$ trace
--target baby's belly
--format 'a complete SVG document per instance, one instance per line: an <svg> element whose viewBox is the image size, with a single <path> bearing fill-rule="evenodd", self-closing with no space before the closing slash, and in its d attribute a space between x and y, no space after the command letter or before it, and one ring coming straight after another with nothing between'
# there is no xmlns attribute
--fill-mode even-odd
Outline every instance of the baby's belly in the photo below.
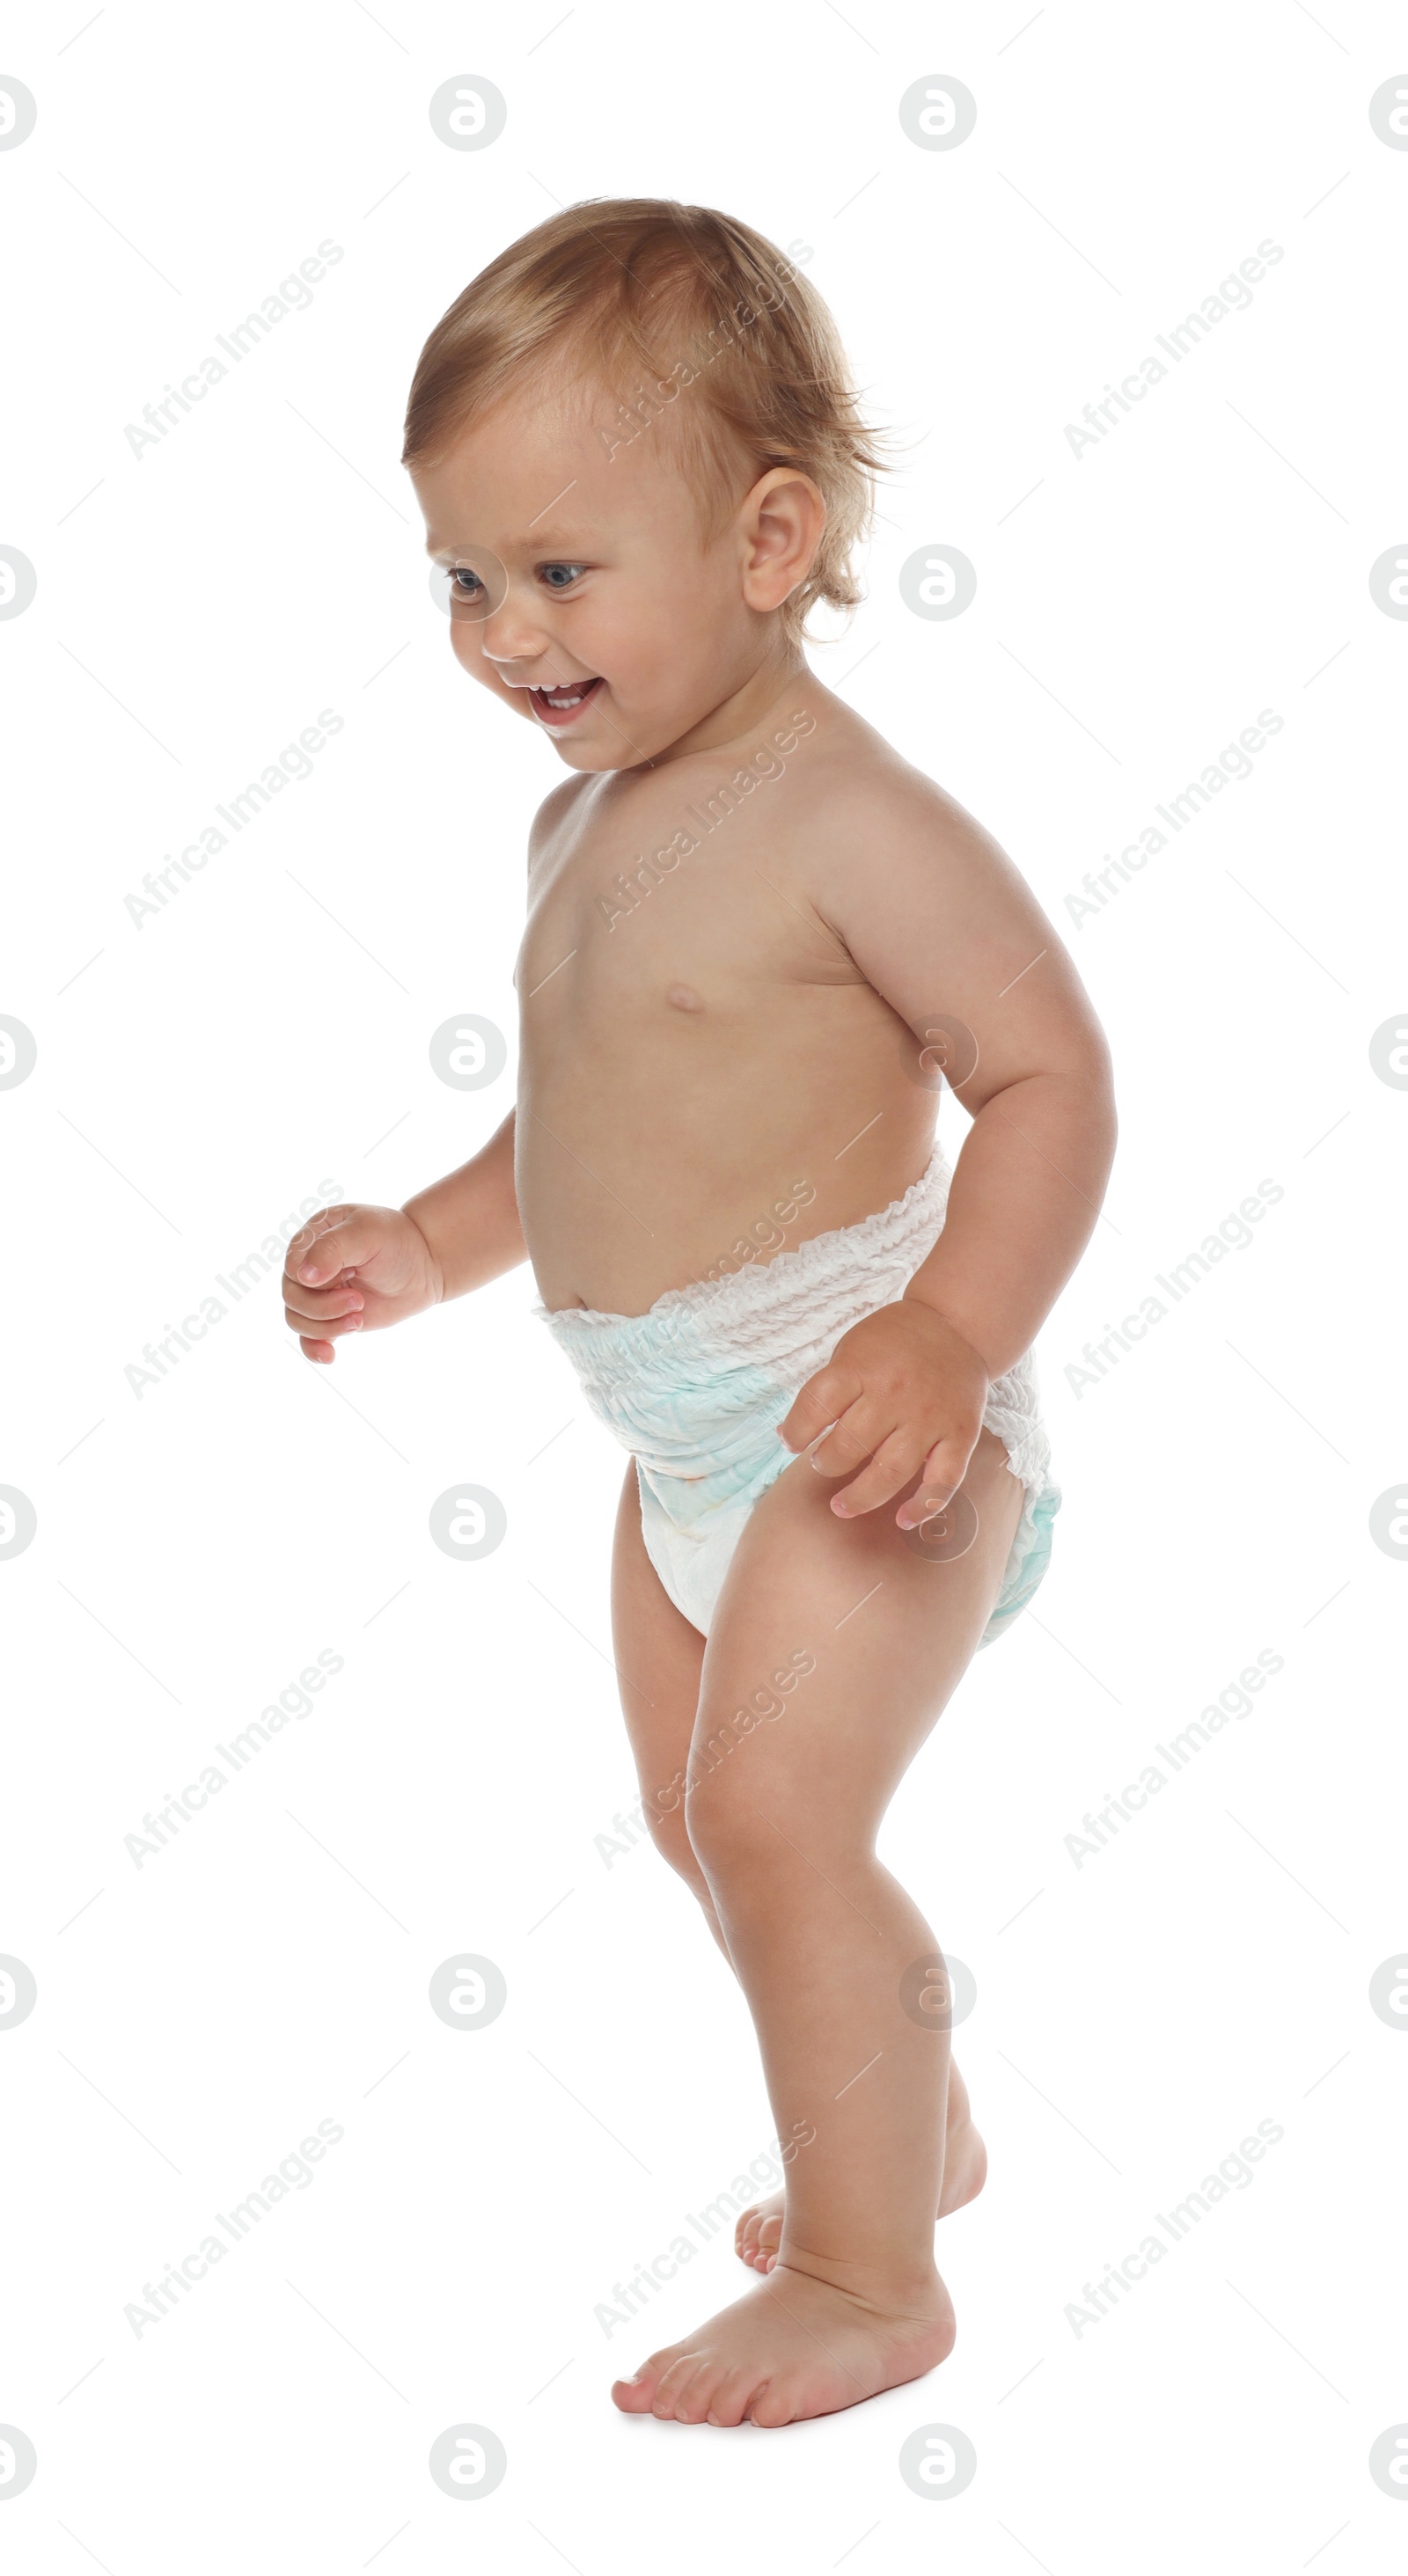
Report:
<svg viewBox="0 0 1408 2576"><path fill-rule="evenodd" d="M600 1057L521 1066L516 1138L516 1185L521 1219L542 1302L551 1310L574 1306L641 1315L666 1291L762 1261L814 1235L852 1224L901 1196L926 1168L933 1146L935 1095L903 1075L894 1045L865 1042L846 1055L789 1045L743 1048L700 1043L692 1028L679 1048L604 1047Z"/></svg>

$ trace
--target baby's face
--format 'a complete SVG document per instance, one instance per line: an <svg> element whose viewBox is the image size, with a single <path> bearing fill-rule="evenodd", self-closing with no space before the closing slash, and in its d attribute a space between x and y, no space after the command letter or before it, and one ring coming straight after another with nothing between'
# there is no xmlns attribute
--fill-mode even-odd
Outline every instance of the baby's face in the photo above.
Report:
<svg viewBox="0 0 1408 2576"><path fill-rule="evenodd" d="M682 744L778 650L777 619L749 606L744 593L750 541L734 521L709 541L668 414L625 443L606 390L579 386L508 398L433 465L415 467L412 478L428 524L428 551L446 575L452 647L467 673L546 732L568 767L592 773L632 767ZM752 478L744 464L738 493L742 505Z"/></svg>

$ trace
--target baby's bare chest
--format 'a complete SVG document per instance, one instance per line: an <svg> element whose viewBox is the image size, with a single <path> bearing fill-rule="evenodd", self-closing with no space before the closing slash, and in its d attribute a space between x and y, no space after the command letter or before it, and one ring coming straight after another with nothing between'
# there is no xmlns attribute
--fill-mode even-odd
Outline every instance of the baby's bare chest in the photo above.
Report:
<svg viewBox="0 0 1408 2576"><path fill-rule="evenodd" d="M516 969L525 1048L543 1070L574 1049L617 1055L646 1036L690 1023L690 1046L726 1045L744 1022L806 1010L808 994L863 986L864 978L811 900L796 857L794 821L781 802L722 781L707 792L669 794L661 789L571 821L540 850L530 886L530 911Z"/></svg>
<svg viewBox="0 0 1408 2576"><path fill-rule="evenodd" d="M529 917L516 969L521 1029L515 1181L521 1217L544 1301L639 1314L665 1289L703 1275L720 1249L803 1175L818 1226L844 1224L899 1195L923 1165L932 1104L902 1073L895 1018L823 911L813 857L828 820L765 788L693 792L663 776L638 798L586 790L554 831L539 836L529 883Z"/></svg>

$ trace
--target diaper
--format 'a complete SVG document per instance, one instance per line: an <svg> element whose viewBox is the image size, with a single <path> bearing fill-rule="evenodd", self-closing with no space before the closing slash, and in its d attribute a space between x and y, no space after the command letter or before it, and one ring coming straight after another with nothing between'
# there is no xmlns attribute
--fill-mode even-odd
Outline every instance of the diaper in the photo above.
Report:
<svg viewBox="0 0 1408 2576"><path fill-rule="evenodd" d="M642 1315L533 1307L575 1366L592 1410L636 1460L645 1548L669 1597L696 1628L706 1636L729 1561L755 1503L795 1456L776 1435L802 1386L828 1362L841 1336L864 1317L899 1298L943 1230L951 1172L937 1145L928 1169L901 1198L852 1226L823 1233L736 1272L665 1293ZM1049 1477L1050 1447L1040 1416L1033 1354L1028 1352L990 1386L982 1422L1004 1442L1009 1469L1024 1487L1024 1509L981 1646L1003 1632L1032 1598L1046 1569L1060 1493Z"/></svg>

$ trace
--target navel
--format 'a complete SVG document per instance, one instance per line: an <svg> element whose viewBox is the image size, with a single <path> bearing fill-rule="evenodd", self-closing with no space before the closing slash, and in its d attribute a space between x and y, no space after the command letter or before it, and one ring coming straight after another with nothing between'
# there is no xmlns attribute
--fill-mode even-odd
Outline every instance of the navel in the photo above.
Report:
<svg viewBox="0 0 1408 2576"><path fill-rule="evenodd" d="M681 981L674 981L667 989L666 1000L672 1007L685 1011L701 1011L704 1007L702 996L692 987Z"/></svg>

